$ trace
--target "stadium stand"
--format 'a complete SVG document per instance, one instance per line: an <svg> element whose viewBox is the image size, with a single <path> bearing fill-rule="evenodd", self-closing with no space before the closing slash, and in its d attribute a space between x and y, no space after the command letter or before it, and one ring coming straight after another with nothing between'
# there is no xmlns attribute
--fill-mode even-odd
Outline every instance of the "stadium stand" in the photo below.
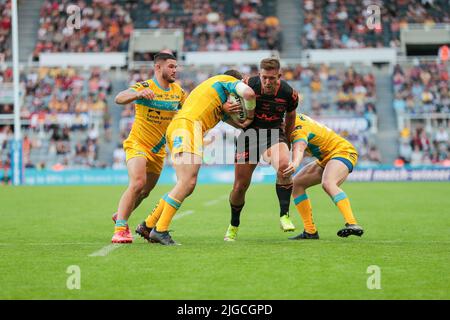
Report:
<svg viewBox="0 0 450 320"><path fill-rule="evenodd" d="M410 165L428 165L433 164L450 165L450 143L448 134L450 130L450 98L449 65L444 63L433 61L420 61L416 59L411 63L395 66L392 76L393 89L395 96L393 104L398 120L398 128L400 132L399 161Z"/></svg>
<svg viewBox="0 0 450 320"><path fill-rule="evenodd" d="M21 116L24 127L24 166L29 167L40 167L67 166L76 168L103 167L107 165L98 161L99 143L109 137L105 133L105 122L108 112L107 98L111 93L111 86L108 72L103 72L97 68L85 71L72 68L63 69L57 68L39 68L30 70L21 76L21 83L25 90L24 104L21 111ZM2 151L7 150L6 145L12 137L10 134L11 126L3 126ZM12 107L8 105L1 105L0 110L3 114L13 113ZM4 161L7 155L3 151L2 156Z"/></svg>
<svg viewBox="0 0 450 320"><path fill-rule="evenodd" d="M217 1L206 0L159 1L149 0L141 1L110 1L96 0L86 1L80 0L72 2L46 0L41 9L40 27L38 31L38 40L33 55L33 60L37 61L40 53L45 52L124 52L128 50L130 35L135 28L180 28L184 30L184 51L215 51L240 50L281 49L279 20L273 15L274 1ZM68 5L78 5L82 11L81 29L76 32L66 26L66 11ZM136 59L143 61L152 60L145 53Z"/></svg>
<svg viewBox="0 0 450 320"><path fill-rule="evenodd" d="M11 60L11 53L12 55L11 46L11 0L0 0L0 62L7 61Z"/></svg>
<svg viewBox="0 0 450 320"><path fill-rule="evenodd" d="M400 47L400 30L412 23L419 23L429 26L439 23L450 23L450 5L448 1L442 0L428 0L420 1L402 0L398 1L340 0L303 0L303 6L305 18L301 41L303 47L310 49L351 48L374 47ZM365 26L368 15L366 8L370 5L379 5L381 18L380 25L371 30Z"/></svg>
<svg viewBox="0 0 450 320"><path fill-rule="evenodd" d="M128 50L128 41L133 29L133 24L130 13L133 7L132 3L127 1L105 1L99 0L85 1L81 0L69 2L67 1L56 1L46 0L43 4L40 14L40 24L36 46L33 55L33 60L38 60L38 57L41 52L124 52ZM66 12L68 5L77 5L81 10L81 29L76 31L68 27L66 23L67 17Z"/></svg>

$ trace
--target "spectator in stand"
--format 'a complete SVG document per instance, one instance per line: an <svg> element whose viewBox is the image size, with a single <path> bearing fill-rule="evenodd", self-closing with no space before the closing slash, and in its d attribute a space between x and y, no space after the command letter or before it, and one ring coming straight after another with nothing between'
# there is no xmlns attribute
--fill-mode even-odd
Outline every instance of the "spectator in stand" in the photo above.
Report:
<svg viewBox="0 0 450 320"><path fill-rule="evenodd" d="M11 60L12 55L11 46L11 30L12 26L11 19L11 0L0 0L0 63Z"/></svg>
<svg viewBox="0 0 450 320"><path fill-rule="evenodd" d="M405 69L398 65L394 68L393 79L395 99L394 106L400 116L404 105L404 114L416 114L445 113L450 113L450 98L449 91L450 85L448 67L442 63L438 64L434 62L428 63L417 61L414 66L406 66Z"/></svg>
<svg viewBox="0 0 450 320"><path fill-rule="evenodd" d="M439 144L443 144L447 145L449 142L449 136L447 130L446 131L445 127L441 126L438 130L435 135L434 141Z"/></svg>
<svg viewBox="0 0 450 320"><path fill-rule="evenodd" d="M133 24L129 13L134 5L128 2L124 6L120 3L112 1L94 0L88 3L82 0L72 1L70 4L67 0L61 1L57 1L45 0L40 13L40 27L38 30L38 40L33 55L34 61L38 60L40 52L124 52L128 50L128 43L130 35L133 29ZM68 5L77 5L81 10L81 30L75 30L67 26L66 21L67 17L66 12Z"/></svg>
<svg viewBox="0 0 450 320"><path fill-rule="evenodd" d="M398 48L400 44L400 30L407 27L409 23L422 23L426 26L432 26L436 23L450 23L450 8L447 1L414 1L410 0L392 1L375 0L371 1L349 0L303 0L304 24L301 40L303 47L310 49L377 47L391 47ZM366 21L369 13L367 9L369 5L377 5L381 10L381 22L371 28L367 28ZM448 57L448 47L446 53Z"/></svg>

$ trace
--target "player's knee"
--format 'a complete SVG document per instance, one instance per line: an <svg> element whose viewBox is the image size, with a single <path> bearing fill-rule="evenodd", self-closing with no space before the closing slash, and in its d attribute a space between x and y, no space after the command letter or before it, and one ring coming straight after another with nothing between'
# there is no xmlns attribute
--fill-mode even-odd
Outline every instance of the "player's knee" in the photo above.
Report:
<svg viewBox="0 0 450 320"><path fill-rule="evenodd" d="M145 178L137 178L130 182L130 190L135 194L142 194L145 188L146 181Z"/></svg>
<svg viewBox="0 0 450 320"><path fill-rule="evenodd" d="M194 192L197 182L197 176L193 176L181 182L183 183L182 184L186 193L186 196L188 196Z"/></svg>
<svg viewBox="0 0 450 320"><path fill-rule="evenodd" d="M148 189L143 189L141 193L140 192L141 199L144 199L148 197L150 193L150 190Z"/></svg>
<svg viewBox="0 0 450 320"><path fill-rule="evenodd" d="M280 163L280 164L277 171L277 175L282 176L283 176L283 172L289 167L289 163L285 162L287 163Z"/></svg>
<svg viewBox="0 0 450 320"><path fill-rule="evenodd" d="M233 192L238 194L241 195L245 194L247 190L248 189L250 184L246 182L242 183L239 183L235 184L233 188Z"/></svg>
<svg viewBox="0 0 450 320"><path fill-rule="evenodd" d="M332 193L333 189L337 186L335 182L330 180L323 180L321 184L324 191L328 193Z"/></svg>
<svg viewBox="0 0 450 320"><path fill-rule="evenodd" d="M283 179L283 173L289 166L289 162L287 161L280 161L280 163L278 165L277 174L277 178L279 179Z"/></svg>

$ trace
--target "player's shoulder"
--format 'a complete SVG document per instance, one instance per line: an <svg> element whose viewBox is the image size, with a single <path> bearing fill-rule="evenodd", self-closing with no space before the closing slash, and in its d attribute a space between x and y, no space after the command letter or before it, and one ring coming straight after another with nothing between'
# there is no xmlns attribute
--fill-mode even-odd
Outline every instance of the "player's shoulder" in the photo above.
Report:
<svg viewBox="0 0 450 320"><path fill-rule="evenodd" d="M152 87L153 86L152 79L150 79L146 80L137 82L133 85L130 87L133 89L137 89L139 90Z"/></svg>
<svg viewBox="0 0 450 320"><path fill-rule="evenodd" d="M210 78L211 79L218 81L225 82L230 82L241 81L236 78L230 75L220 74L221 75L217 75Z"/></svg>
<svg viewBox="0 0 450 320"><path fill-rule="evenodd" d="M288 82L284 80L280 80L280 87L278 93L278 95L282 96L286 98L287 98L294 103L297 103L299 99L299 95L298 91L293 88Z"/></svg>
<svg viewBox="0 0 450 320"><path fill-rule="evenodd" d="M154 79L149 79L139 82L140 85L145 88L148 88L154 85L155 85L155 83Z"/></svg>
<svg viewBox="0 0 450 320"><path fill-rule="evenodd" d="M250 86L259 85L260 83L260 77L258 76L251 76L246 79L248 85Z"/></svg>
<svg viewBox="0 0 450 320"><path fill-rule="evenodd" d="M299 122L306 124L311 124L313 122L311 118L308 116L302 113L297 113L296 117L296 121Z"/></svg>
<svg viewBox="0 0 450 320"><path fill-rule="evenodd" d="M179 83L175 82L174 82L170 84L171 89L177 91L184 91L182 87Z"/></svg>
<svg viewBox="0 0 450 320"><path fill-rule="evenodd" d="M280 85L279 92L289 95L293 95L292 94L295 90L290 86L288 82L282 79L280 81Z"/></svg>

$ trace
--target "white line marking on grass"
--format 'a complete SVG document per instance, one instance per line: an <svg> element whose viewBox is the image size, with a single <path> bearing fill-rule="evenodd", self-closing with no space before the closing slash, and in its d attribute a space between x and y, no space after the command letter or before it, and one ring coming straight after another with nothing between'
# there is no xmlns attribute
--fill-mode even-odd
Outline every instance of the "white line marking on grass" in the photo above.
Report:
<svg viewBox="0 0 450 320"><path fill-rule="evenodd" d="M102 257L106 256L113 251L124 246L128 245L130 244L110 244L90 254L89 257L96 257L100 256ZM176 215L173 219L174 220L180 219L186 216L193 214L196 211L192 210L187 210ZM134 235L132 240L136 240L137 236L135 235Z"/></svg>
<svg viewBox="0 0 450 320"><path fill-rule="evenodd" d="M99 250L89 255L91 257L101 256L105 256L107 255L114 250L115 250L121 247L126 244L111 244L107 246L106 246Z"/></svg>
<svg viewBox="0 0 450 320"><path fill-rule="evenodd" d="M181 213L174 216L173 220L181 219L182 218L186 216L194 213L194 210L189 210L185 211Z"/></svg>
<svg viewBox="0 0 450 320"><path fill-rule="evenodd" d="M224 195L216 199L208 201L204 203L204 206L211 206L216 204L228 198L228 195Z"/></svg>

